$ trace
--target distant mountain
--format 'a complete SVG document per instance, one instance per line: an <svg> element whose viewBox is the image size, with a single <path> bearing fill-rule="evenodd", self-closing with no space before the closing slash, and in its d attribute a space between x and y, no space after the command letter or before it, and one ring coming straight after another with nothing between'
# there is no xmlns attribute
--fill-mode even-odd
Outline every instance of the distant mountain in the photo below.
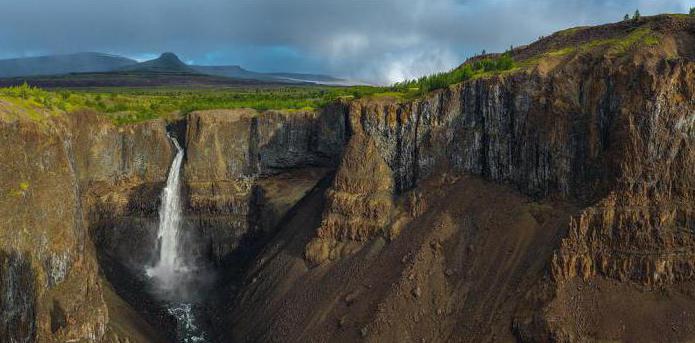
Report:
<svg viewBox="0 0 695 343"><path fill-rule="evenodd" d="M265 75L270 75L290 80L296 80L309 81L320 82L318 83L325 82L329 83L332 82L341 82L346 80L327 75L317 74L293 73L269 73Z"/></svg>
<svg viewBox="0 0 695 343"><path fill-rule="evenodd" d="M134 60L112 55L96 53L85 53L4 60L0 60L0 81L0 85L13 85L25 82L43 87L68 87L134 85L202 84L260 84L264 83L281 84L344 84L345 80L326 75L294 73L262 73L247 70L238 65L218 66L208 66L188 65L179 59L174 53L166 52L155 59L138 63Z"/></svg>
<svg viewBox="0 0 695 343"><path fill-rule="evenodd" d="M71 73L98 72L105 72L115 70L130 65L136 64L137 61L124 57L100 53L94 53L88 52L74 54L46 56L0 60L0 77L4 78L24 76L57 75Z"/></svg>
<svg viewBox="0 0 695 343"><path fill-rule="evenodd" d="M174 53L166 52L156 59L150 60L148 61L126 66L118 69L117 72L135 72L158 73L200 74L199 72L190 67L179 59Z"/></svg>
<svg viewBox="0 0 695 343"><path fill-rule="evenodd" d="M247 70L237 65L223 66L202 66L195 65L190 66L201 73L211 75L235 78L248 79L252 79L266 81L276 80L277 78L273 76L262 73L255 72Z"/></svg>
<svg viewBox="0 0 695 343"><path fill-rule="evenodd" d="M290 83L297 82L330 83L346 81L345 80L326 75L316 74L288 73L264 73L249 71L237 65L225 66L204 66L192 65L191 67L201 73L218 76L266 81Z"/></svg>

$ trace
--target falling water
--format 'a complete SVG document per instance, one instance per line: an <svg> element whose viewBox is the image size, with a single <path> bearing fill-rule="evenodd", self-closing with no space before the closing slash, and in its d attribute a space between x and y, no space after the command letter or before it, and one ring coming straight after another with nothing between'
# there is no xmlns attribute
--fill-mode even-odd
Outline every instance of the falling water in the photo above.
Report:
<svg viewBox="0 0 695 343"><path fill-rule="evenodd" d="M179 342L186 343L208 342L207 338L197 324L194 308L189 295L191 285L195 284L199 275L195 267L188 264L180 253L181 225L182 217L180 174L184 151L175 138L169 136L177 151L169 171L166 186L161 195L161 203L159 211L158 244L159 254L155 261L154 265L146 268L146 275L152 279L157 291L168 303L168 312L177 319L177 338Z"/></svg>
<svg viewBox="0 0 695 343"><path fill-rule="evenodd" d="M161 195L161 203L159 211L159 224L158 231L159 255L154 265L146 270L148 276L155 279L162 288L169 289L173 289L176 285L179 278L189 271L179 254L179 232L181 224L181 198L180 173L184 152L175 138L169 136L177 150L177 153L173 161L168 174L167 183Z"/></svg>

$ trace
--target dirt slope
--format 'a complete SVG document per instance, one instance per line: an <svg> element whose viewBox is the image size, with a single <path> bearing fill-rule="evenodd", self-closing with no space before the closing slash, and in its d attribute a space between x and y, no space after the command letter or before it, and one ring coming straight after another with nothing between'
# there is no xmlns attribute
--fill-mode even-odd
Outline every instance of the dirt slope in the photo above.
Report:
<svg viewBox="0 0 695 343"><path fill-rule="evenodd" d="M260 257L249 276L235 313L231 332L238 341L353 341L363 337L375 341L444 341L449 340L477 342L487 340L513 340L509 327L513 314L524 294L536 280L543 277L546 264L574 208L562 203L538 203L506 187L495 185L476 177L430 180L418 195L421 206L428 207L419 217L404 227L402 234L387 244L382 238L366 245L352 256L311 269L303 258L303 247L319 225L323 196L319 188L296 210L296 214L283 228L280 235Z"/></svg>

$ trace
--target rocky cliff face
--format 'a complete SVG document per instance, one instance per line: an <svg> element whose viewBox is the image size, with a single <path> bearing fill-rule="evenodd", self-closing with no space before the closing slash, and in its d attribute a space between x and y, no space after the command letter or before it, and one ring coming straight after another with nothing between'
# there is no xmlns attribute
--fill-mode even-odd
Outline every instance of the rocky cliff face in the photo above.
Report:
<svg viewBox="0 0 695 343"><path fill-rule="evenodd" d="M75 142L70 135L70 123L59 118L40 122L18 121L1 123L1 166L0 197L2 221L0 225L2 266L0 278L2 282L2 325L0 336L2 341L33 342L67 341L73 339L98 339L104 334L108 317L97 278L97 261L86 229L85 212L80 201L80 181L76 173Z"/></svg>
<svg viewBox="0 0 695 343"><path fill-rule="evenodd" d="M215 110L194 112L177 124L157 120L118 128L93 113L48 116L40 120L9 119L1 114L11 105L0 102L0 245L0 340L23 342L136 339L114 324L133 311L116 298L122 297L147 316L148 302L122 290L134 289L153 252L159 199L174 152L166 131L172 132L185 148L184 175L185 227L195 253L226 273L236 263L244 266L254 256L238 291L235 283L223 285L216 320L223 335L241 341L479 341L694 340L695 282L695 216L695 24L692 19L667 16L562 32L513 52L522 68L463 82L410 101L374 98L338 102L318 111ZM112 283L118 296L98 276L102 271Z"/></svg>
<svg viewBox="0 0 695 343"><path fill-rule="evenodd" d="M334 178L333 185L326 195L326 207L321 225L317 231L317 238L307 245L306 257L311 262L316 264L324 262L330 259L334 260L349 253L359 247L358 243L374 238L379 235L388 236L386 229L391 220L391 215L393 188L393 181L391 177L391 171L379 154L373 140L369 137L361 133L354 133L348 144L339 168Z"/></svg>
<svg viewBox="0 0 695 343"><path fill-rule="evenodd" d="M296 112L285 113L276 111L258 112L251 110L225 110L194 112L188 117L186 137L187 157L184 168L189 201L187 212L192 222L201 229L212 248L212 253L220 263L233 252L245 238L260 237L270 234L271 227L264 225L270 219L262 215L265 203L271 202L261 180L271 179L285 171L310 168L333 168L343 148L346 135L343 109L344 105L336 104L322 111ZM292 190L287 189L287 194L293 194ZM281 217L283 213L273 213ZM298 181L297 186L305 185Z"/></svg>
<svg viewBox="0 0 695 343"><path fill-rule="evenodd" d="M61 341L80 340L99 341L106 334L109 317L99 277L99 269L94 240L102 258L122 258L122 262L141 262L147 258L156 232L141 224L157 211L158 195L165 180L172 153L163 120L118 128L97 114L84 112L68 115L54 115L39 121L24 120L2 121L3 159L2 212L3 254L4 310L7 326L2 334L2 341Z"/></svg>
<svg viewBox="0 0 695 343"><path fill-rule="evenodd" d="M112 331L106 301L115 297L99 280L100 267L117 291L138 310L148 312L144 307L157 305L144 299L132 286L141 282L144 267L152 261L156 237L159 199L174 153L165 122L158 120L118 127L95 113L80 112L67 115L46 114L46 118L36 121L21 117L1 121L3 163L2 170L2 244L0 251L4 325L0 330L0 340L17 341L114 340L138 337ZM333 167L343 147L346 134L342 105L336 103L331 111L295 113L240 111L215 111L194 113L179 126L186 130L169 129L186 147L185 178L188 203L186 217L191 238L200 242L201 255L212 254L214 263L227 258L244 240L268 234L283 215ZM11 103L2 109L12 111ZM116 316L124 305L118 305ZM110 318L121 323L121 318Z"/></svg>
<svg viewBox="0 0 695 343"><path fill-rule="evenodd" d="M321 320L308 313L292 311L290 303L276 302L271 316L251 317L246 309L240 312L256 321L270 320L270 325L253 325L240 316L232 318L243 335L270 330L256 338L265 340L286 329L304 338L350 340L349 330L374 340L413 339L396 330L417 331L418 319L409 326L394 326L392 322L425 315L412 308L398 315L388 309L397 301L372 300L351 310L329 300L343 297L327 280L340 279L346 270L374 270L369 254L386 257L407 230L428 230L418 225L457 226L465 217L454 217L454 224L422 222L436 210L426 195L434 180L469 173L511 187L537 201L554 203L550 208L585 208L579 213L555 224L553 234L564 238L555 251L540 260L525 260L505 271L511 276L541 262L548 266L549 280L538 275L536 283L514 278L498 282L508 288L508 281L527 296L515 311L490 302L487 314L494 318L504 317L522 340L629 339L620 330L559 313L573 313L567 299L596 299L596 294L573 297L570 289L594 289L603 282L630 282L648 292L656 286L680 293L693 278L692 257L694 157L695 55L692 45L695 25L691 19L664 16L559 34L514 53L533 61L534 67L465 82L410 102L368 99L350 102L348 116L350 139L332 185L327 191L320 223L303 243L307 266L322 264L316 270L296 271L280 280L269 270L295 262L291 256L277 257L252 272L253 280L267 279L269 283L286 281L291 289L281 291L296 301L316 297L314 310L322 314ZM445 253L442 261L447 287L461 285L486 300L486 293L475 293L475 281L455 268L457 257ZM494 339L494 330L486 333L436 325L419 328L430 337ZM258 291L274 300L276 295L263 284L249 284L248 297L242 294L239 306L257 305L249 295ZM562 212L533 209L530 215L541 225ZM463 228L461 232L470 232L470 258L484 260L476 248L478 230ZM694 328L687 323L672 330L674 340L687 340ZM442 290L430 283L413 291L416 298ZM674 304L662 299L663 317L676 316ZM449 318L467 311L444 306L439 312ZM658 43L648 43L635 36L649 32ZM301 332L292 331L287 323L303 322ZM647 320L648 314L634 311L635 321ZM600 41L583 46L583 37L593 37ZM608 307L604 313L626 312L624 308ZM605 291L621 294L622 283ZM325 291L310 288L323 279ZM635 328L647 337L658 332ZM327 317L336 320L338 328L326 324ZM679 304L691 310L692 298ZM349 293L345 301L349 308L354 301ZM454 244L451 238L433 244ZM509 250L524 257L526 250ZM601 313L589 307L583 313ZM469 213L480 220L481 211ZM547 240L538 234L531 241ZM394 241L381 248L384 239ZM394 299L408 296L398 292ZM301 313L299 319L286 316ZM532 244L523 249L539 249ZM380 314L392 313L388 320Z"/></svg>
<svg viewBox="0 0 695 343"><path fill-rule="evenodd" d="M76 171L81 179L85 205L88 209L90 228L100 252L107 258L112 257L131 267L141 268L152 259L152 249L156 235L156 220L159 203L159 194L166 181L168 170L174 155L174 149L167 135L165 122L157 120L131 126L117 127L93 115L76 118L76 129L75 138L80 149L76 158L77 162ZM134 241L132 237L141 237Z"/></svg>
<svg viewBox="0 0 695 343"><path fill-rule="evenodd" d="M657 213L649 226L660 226L689 227L689 203L692 198L693 114L694 68L687 49L666 50L656 48L636 51L629 55L615 55L603 50L578 54L549 70L539 67L528 72L475 80L450 87L415 102L354 101L350 105L350 131L357 132L352 139L361 141L362 150L347 150L343 160L360 159L360 163L342 163L347 174L358 174L363 165L373 159L369 144L373 141L378 149L377 158L382 157L389 167L397 195L414 188L424 179L443 172L476 174L497 182L508 184L535 198L575 199L583 203L596 203L601 208L613 208L619 192L619 203L635 202L634 207L646 208L670 203L675 212L671 215ZM656 29L670 23L680 30L669 34L679 35L693 29L682 22L664 19L653 24ZM591 217L601 216L599 209L586 214L576 225L577 232L585 231ZM613 221L612 214L605 214L603 222ZM621 238L616 239L623 242L634 241Z"/></svg>

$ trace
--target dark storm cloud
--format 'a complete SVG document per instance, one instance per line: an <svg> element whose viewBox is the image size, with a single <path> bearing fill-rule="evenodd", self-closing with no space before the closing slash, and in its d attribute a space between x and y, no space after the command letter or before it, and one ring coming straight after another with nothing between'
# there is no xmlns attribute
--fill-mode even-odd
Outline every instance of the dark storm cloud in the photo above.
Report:
<svg viewBox="0 0 695 343"><path fill-rule="evenodd" d="M448 0L341 0L267 0L245 1L196 0L0 0L0 58L55 53L66 53L82 51L102 51L142 58L163 51L174 51L186 60L201 64L240 64L252 69L315 72L324 72L376 82L386 82L453 67L466 57L483 49L490 51L503 50L509 46L527 43L538 37L566 27L615 21L638 7L644 14L685 11L691 0L656 0L612 1L580 0L553 1L493 0L484 1Z"/></svg>

